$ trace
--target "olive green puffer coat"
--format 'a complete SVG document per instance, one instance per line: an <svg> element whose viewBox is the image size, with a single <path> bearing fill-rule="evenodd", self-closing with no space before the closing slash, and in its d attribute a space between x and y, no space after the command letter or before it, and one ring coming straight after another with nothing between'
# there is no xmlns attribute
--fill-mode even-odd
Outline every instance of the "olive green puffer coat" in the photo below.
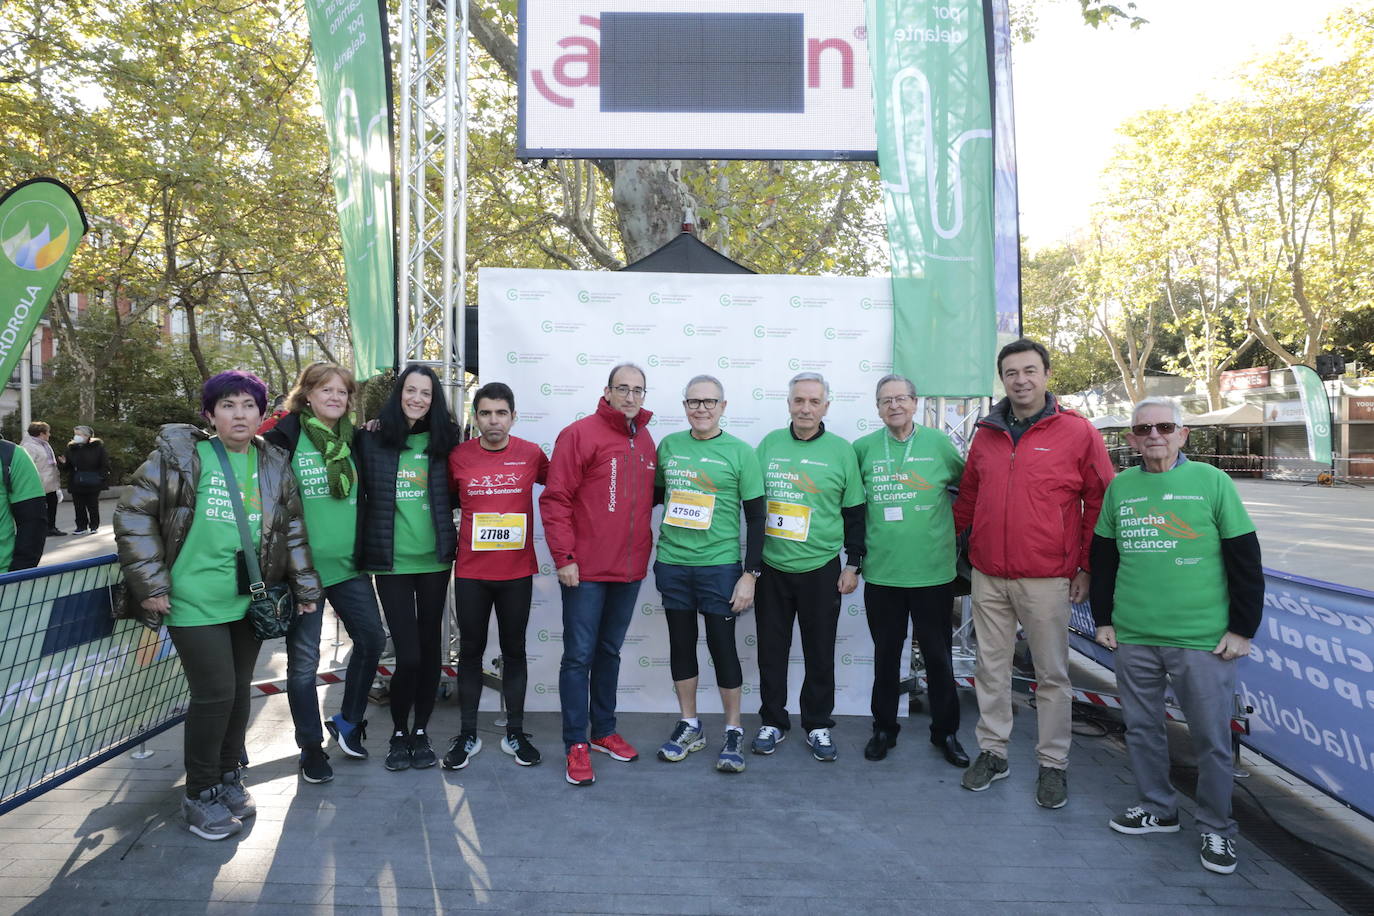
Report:
<svg viewBox="0 0 1374 916"><path fill-rule="evenodd" d="M142 600L171 593L171 569L193 521L200 469L196 445L211 438L203 431L188 424L168 424L161 428L152 453L135 474L130 489L113 514L118 555L126 587L123 606L114 608L116 616L140 620L156 627L160 616L141 608ZM299 493L286 453L256 436L252 444L259 450L258 477L263 516L258 558L266 583L272 585L289 578L297 602L317 602L324 594L310 554ZM235 576L234 569L226 569L226 575Z"/></svg>

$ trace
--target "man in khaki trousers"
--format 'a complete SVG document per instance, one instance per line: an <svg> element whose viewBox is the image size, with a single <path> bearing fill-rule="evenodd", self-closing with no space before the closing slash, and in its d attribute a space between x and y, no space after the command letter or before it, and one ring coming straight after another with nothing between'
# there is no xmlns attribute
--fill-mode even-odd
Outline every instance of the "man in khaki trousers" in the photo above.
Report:
<svg viewBox="0 0 1374 916"><path fill-rule="evenodd" d="M977 426L954 509L956 532L969 531L973 616L978 642L976 689L980 718L975 733L981 752L961 782L965 788L980 792L1009 773L1007 747L1012 729L1011 666L1018 622L1026 633L1035 667L1038 734L1036 803L1056 809L1066 804L1072 697L1067 669L1069 605L1087 599L1092 532L1113 470L1100 434L1085 418L1059 406L1047 389L1050 374L1049 355L1041 343L1023 339L1007 344L998 355L998 370L1007 394Z"/></svg>

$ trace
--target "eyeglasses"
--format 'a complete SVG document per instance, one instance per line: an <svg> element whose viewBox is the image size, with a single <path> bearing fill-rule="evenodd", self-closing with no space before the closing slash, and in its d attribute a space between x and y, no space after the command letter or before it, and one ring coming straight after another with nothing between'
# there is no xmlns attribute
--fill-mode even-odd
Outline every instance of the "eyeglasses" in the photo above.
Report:
<svg viewBox="0 0 1374 916"><path fill-rule="evenodd" d="M915 400L909 395L893 396L880 398L876 401L880 408L885 408L894 405L901 405L909 403Z"/></svg>
<svg viewBox="0 0 1374 916"><path fill-rule="evenodd" d="M641 387L632 387L623 384L613 386L609 389L621 396L632 396L636 398L643 398L647 392L647 388Z"/></svg>
<svg viewBox="0 0 1374 916"><path fill-rule="evenodd" d="M683 401L685 407L690 410L695 410L703 408L710 410L715 409L719 404L721 400L714 398L698 399L694 398L690 398Z"/></svg>
<svg viewBox="0 0 1374 916"><path fill-rule="evenodd" d="M1141 437L1149 435L1152 429L1157 430L1160 435L1168 435L1174 433L1178 428L1178 424L1171 422L1161 422L1163 423L1145 424L1137 424L1130 427L1132 433L1137 436Z"/></svg>

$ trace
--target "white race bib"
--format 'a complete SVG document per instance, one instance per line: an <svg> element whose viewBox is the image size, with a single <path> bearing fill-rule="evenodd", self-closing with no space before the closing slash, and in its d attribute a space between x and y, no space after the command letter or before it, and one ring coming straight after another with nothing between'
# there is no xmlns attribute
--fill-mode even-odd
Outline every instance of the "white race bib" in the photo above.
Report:
<svg viewBox="0 0 1374 916"><path fill-rule="evenodd" d="M766 505L767 511L765 529L765 535L800 542L808 541L811 508L804 505L773 500L769 500Z"/></svg>
<svg viewBox="0 0 1374 916"><path fill-rule="evenodd" d="M669 493L668 502L663 519L664 523L676 527L699 530L710 529L716 495L687 490L674 490Z"/></svg>
<svg viewBox="0 0 1374 916"><path fill-rule="evenodd" d="M899 506L888 506L884 508L884 521L891 522L898 522L902 521L904 516L903 511L903 507Z"/></svg>
<svg viewBox="0 0 1374 916"><path fill-rule="evenodd" d="M474 513L473 517L471 537L471 548L475 551L511 550L524 549L526 542L526 515L522 513Z"/></svg>

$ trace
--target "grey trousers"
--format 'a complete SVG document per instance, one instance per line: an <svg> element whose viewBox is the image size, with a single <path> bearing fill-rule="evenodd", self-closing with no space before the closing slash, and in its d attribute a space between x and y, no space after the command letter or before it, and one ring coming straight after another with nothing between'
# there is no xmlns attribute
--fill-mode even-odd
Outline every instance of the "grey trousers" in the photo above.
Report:
<svg viewBox="0 0 1374 916"><path fill-rule="evenodd" d="M1170 761L1164 712L1166 674L1186 718L1198 769L1196 822L1199 832L1217 833L1224 837L1235 837L1238 828L1232 818L1233 762L1230 728L1236 677L1235 660L1225 661L1205 650L1137 645L1121 643L1116 652L1116 673L1126 728L1128 759L1140 793L1140 805L1153 815L1169 818L1177 814L1177 793L1169 779Z"/></svg>

